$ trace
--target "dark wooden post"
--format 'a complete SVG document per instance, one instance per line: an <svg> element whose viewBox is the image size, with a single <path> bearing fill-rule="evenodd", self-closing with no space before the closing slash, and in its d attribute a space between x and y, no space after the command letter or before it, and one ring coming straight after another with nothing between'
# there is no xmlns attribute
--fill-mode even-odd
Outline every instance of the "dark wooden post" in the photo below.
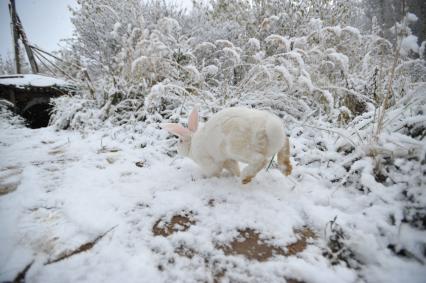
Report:
<svg viewBox="0 0 426 283"><path fill-rule="evenodd" d="M39 72L38 66L35 60L32 49L31 48L29 45L27 37L24 31L23 26L17 13L15 13L16 15L18 28L19 34L24 45L27 55L29 61L31 66L32 72L35 74Z"/></svg>
<svg viewBox="0 0 426 283"><path fill-rule="evenodd" d="M19 54L19 46L18 41L19 37L19 33L17 25L17 20L16 11L15 0L10 0L9 5L9 9L11 17L11 26L13 37L14 45L15 65L16 69L16 73L20 74L21 72Z"/></svg>

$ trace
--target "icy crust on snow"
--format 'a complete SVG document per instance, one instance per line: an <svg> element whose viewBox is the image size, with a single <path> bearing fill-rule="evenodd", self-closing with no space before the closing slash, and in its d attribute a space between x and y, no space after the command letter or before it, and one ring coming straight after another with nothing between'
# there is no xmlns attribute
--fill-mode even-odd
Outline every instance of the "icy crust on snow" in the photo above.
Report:
<svg viewBox="0 0 426 283"><path fill-rule="evenodd" d="M69 86L69 84L64 80L56 78L46 76L42 75L30 74L26 74L22 75L8 75L0 76L0 85L10 85L19 87L32 86L39 87L62 86Z"/></svg>
<svg viewBox="0 0 426 283"><path fill-rule="evenodd" d="M282 282L286 279L294 279L305 282L424 282L426 275L420 248L426 238L425 231L416 229L402 222L402 206L401 195L405 187L402 183L386 187L380 186L371 175L371 159L361 159L354 168L362 173L361 182L372 189L370 193L341 186L347 173L343 162L339 162L334 138L315 135L312 131L295 128L291 133L295 166L292 176L287 178L274 168L260 172L251 184L243 185L235 178L225 174L220 178L204 178L196 165L191 160L164 155L174 147L175 139L167 139L167 134L153 125L143 128L137 126L116 128L105 131L58 132L51 128L33 130L21 127L6 127L3 122L0 137L0 184L15 182L17 187L15 191L0 196L0 281L12 280L29 262L34 261L26 276L27 282L211 282L215 279L234 282ZM283 247L298 240L293 229L309 226L317 235L302 252L291 256L277 255L264 262L250 260L239 255L226 255L218 246L225 245L237 236L239 229L251 228L259 232L268 243ZM353 253L354 262L349 266L343 261L332 263L325 255L329 249L327 243L331 236L330 223L334 220L345 232L344 243ZM173 215L189 213L193 221L188 230L181 230L166 237L154 235L153 228L159 220L167 222ZM51 264L45 263L96 238L112 229L89 250ZM390 243L415 254L418 260L400 257L387 248ZM192 256L179 255L175 252L182 247L191 251ZM321 142L328 150L321 153L314 146ZM426 205L424 194L418 196L419 205ZM402 170L409 170L409 164L400 163ZM394 224L388 215L394 215Z"/></svg>

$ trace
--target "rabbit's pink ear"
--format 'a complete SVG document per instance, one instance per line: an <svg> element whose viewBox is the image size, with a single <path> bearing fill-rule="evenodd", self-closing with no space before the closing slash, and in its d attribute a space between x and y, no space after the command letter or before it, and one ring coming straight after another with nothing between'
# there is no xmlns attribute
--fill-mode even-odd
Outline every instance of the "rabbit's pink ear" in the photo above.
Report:
<svg viewBox="0 0 426 283"><path fill-rule="evenodd" d="M182 139L187 138L191 136L191 131L181 125L176 123L164 123L160 125L162 128L179 137Z"/></svg>
<svg viewBox="0 0 426 283"><path fill-rule="evenodd" d="M196 132L196 131L198 127L198 112L197 107L194 107L189 117L188 122L188 127L191 132Z"/></svg>

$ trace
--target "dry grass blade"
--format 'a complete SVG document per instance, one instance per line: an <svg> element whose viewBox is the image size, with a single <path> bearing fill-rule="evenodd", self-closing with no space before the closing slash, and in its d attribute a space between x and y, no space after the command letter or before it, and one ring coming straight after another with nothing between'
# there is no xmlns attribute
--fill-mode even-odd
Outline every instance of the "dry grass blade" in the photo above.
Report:
<svg viewBox="0 0 426 283"><path fill-rule="evenodd" d="M376 131L373 138L376 143L380 134L383 128L384 121L384 117L386 110L388 106L389 100L393 92L392 89L392 85L395 75L395 71L397 67L400 56L401 43L401 41L395 49L394 59L390 75L387 86L387 91L381 106L379 109L377 125Z"/></svg>

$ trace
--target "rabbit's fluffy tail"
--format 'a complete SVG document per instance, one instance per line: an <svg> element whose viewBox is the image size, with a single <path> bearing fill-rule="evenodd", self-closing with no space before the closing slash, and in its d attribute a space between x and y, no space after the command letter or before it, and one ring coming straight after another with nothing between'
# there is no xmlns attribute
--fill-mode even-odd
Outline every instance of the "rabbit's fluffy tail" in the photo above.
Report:
<svg viewBox="0 0 426 283"><path fill-rule="evenodd" d="M283 174L286 176L290 175L292 171L292 166L290 162L290 147L289 138L286 136L284 140L284 144L281 149L278 153L277 156L277 160Z"/></svg>

